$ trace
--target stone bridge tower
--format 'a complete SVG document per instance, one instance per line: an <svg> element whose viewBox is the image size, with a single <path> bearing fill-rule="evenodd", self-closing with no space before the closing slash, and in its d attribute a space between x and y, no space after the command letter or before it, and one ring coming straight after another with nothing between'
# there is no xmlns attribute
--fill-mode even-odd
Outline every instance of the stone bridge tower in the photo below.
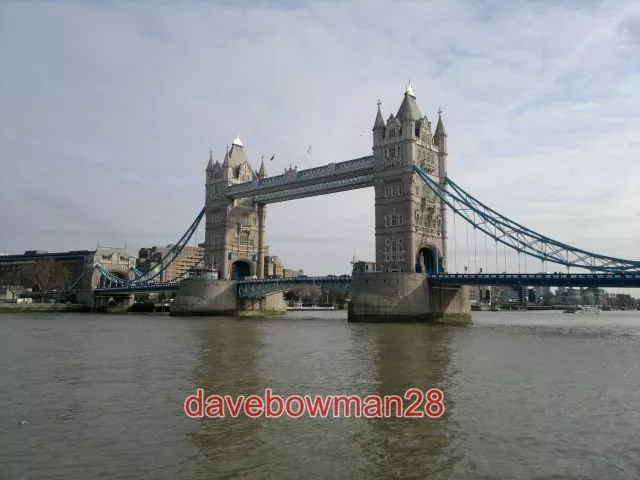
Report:
<svg viewBox="0 0 640 480"><path fill-rule="evenodd" d="M429 274L446 271L447 244L446 207L413 171L414 163L440 184L445 185L447 162L447 137L440 113L434 133L428 118L421 114L410 82L396 116L391 114L385 123L378 101L378 109L373 128L374 181L375 195L376 272L354 272L352 278L352 297L348 312L349 321L374 322L413 321L467 322L471 319L468 287L462 286L440 286L429 281Z"/></svg>
<svg viewBox="0 0 640 480"><path fill-rule="evenodd" d="M443 184L446 176L447 154L447 138L440 114L436 128L433 133L428 118L421 113L410 81L397 114L391 114L385 123L378 101L378 110L373 129L375 196L376 265L385 272L430 273L446 270L446 206L411 169L414 163Z"/></svg>
<svg viewBox="0 0 640 480"><path fill-rule="evenodd" d="M264 244L266 209L264 205L254 204L251 199L230 200L226 194L229 185L254 181L267 175L263 161L259 171L254 171L249 162L243 144L238 135L226 152L223 162L215 161L211 153L206 171L205 230L205 268L217 268L222 279L238 279L251 276L264 277Z"/></svg>

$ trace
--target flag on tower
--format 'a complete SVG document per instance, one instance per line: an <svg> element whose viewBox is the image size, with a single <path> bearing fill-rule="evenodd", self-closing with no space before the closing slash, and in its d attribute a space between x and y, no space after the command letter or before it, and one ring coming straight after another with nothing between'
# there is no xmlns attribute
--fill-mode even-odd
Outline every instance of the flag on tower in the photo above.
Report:
<svg viewBox="0 0 640 480"><path fill-rule="evenodd" d="M274 159L275 155L276 154L273 154L270 159L269 161L272 161Z"/></svg>
<svg viewBox="0 0 640 480"><path fill-rule="evenodd" d="M310 154L312 149L312 145L310 144L308 149L307 152L309 154Z"/></svg>

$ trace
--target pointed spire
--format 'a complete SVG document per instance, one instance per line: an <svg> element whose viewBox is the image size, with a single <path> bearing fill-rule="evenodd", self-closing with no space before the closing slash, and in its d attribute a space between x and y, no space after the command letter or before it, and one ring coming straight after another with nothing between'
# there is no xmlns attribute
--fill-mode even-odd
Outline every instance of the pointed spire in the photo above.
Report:
<svg viewBox="0 0 640 480"><path fill-rule="evenodd" d="M264 155L262 155L261 164L260 168L258 172L258 178L261 178L259 179L266 177L266 168L264 162Z"/></svg>
<svg viewBox="0 0 640 480"><path fill-rule="evenodd" d="M207 166L207 170L211 170L212 169L214 164L213 159L213 150L210 150L210 152L209 161Z"/></svg>
<svg viewBox="0 0 640 480"><path fill-rule="evenodd" d="M400 120L407 120L418 121L422 116L419 108L416 102L416 98L410 79L406 87L404 97L402 102L396 115L396 118Z"/></svg>
<svg viewBox="0 0 640 480"><path fill-rule="evenodd" d="M241 140L240 141L239 131L235 139L233 140L232 145L235 146L243 147L243 144Z"/></svg>
<svg viewBox="0 0 640 480"><path fill-rule="evenodd" d="M415 100L416 97L412 86L411 79L409 79L408 83L405 90L405 94L412 96Z"/></svg>
<svg viewBox="0 0 640 480"><path fill-rule="evenodd" d="M383 130L387 127L385 127L385 123L381 112L381 103L379 99L378 98L377 106L378 106L376 118L374 123L373 130Z"/></svg>
<svg viewBox="0 0 640 480"><path fill-rule="evenodd" d="M223 162L223 167L228 167L229 165L229 146L227 143L226 148L226 153Z"/></svg>
<svg viewBox="0 0 640 480"><path fill-rule="evenodd" d="M441 116L442 112L442 111L439 107L438 114L438 120L434 136L447 136L443 123Z"/></svg>

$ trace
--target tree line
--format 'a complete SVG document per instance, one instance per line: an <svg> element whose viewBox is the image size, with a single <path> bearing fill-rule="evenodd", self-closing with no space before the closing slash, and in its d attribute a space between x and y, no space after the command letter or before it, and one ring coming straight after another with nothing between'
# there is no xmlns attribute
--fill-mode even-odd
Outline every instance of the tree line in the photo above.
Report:
<svg viewBox="0 0 640 480"><path fill-rule="evenodd" d="M40 296L41 301L50 296L56 290L62 289L68 286L72 280L72 273L68 267L61 262L50 259L25 264L16 269L10 269L0 270L0 283L12 296L13 300L25 293L30 289Z"/></svg>
<svg viewBox="0 0 640 480"><path fill-rule="evenodd" d="M337 290L327 289L321 287L308 285L303 285L299 286L296 286L284 292L284 299L289 302L295 301L321 303L328 303L328 304L344 302L345 298L345 293Z"/></svg>

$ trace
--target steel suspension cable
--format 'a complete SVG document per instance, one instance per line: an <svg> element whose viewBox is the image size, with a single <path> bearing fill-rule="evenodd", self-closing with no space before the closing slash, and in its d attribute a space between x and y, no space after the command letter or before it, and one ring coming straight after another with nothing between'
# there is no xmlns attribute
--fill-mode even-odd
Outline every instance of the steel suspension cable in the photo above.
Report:
<svg viewBox="0 0 640 480"><path fill-rule="evenodd" d="M504 271L506 274L507 270L507 266L506 253L506 245L503 244L504 250Z"/></svg>
<svg viewBox="0 0 640 480"><path fill-rule="evenodd" d="M487 243L487 236L485 233L484 237L485 249L485 268L488 272L489 267L488 266L488 262Z"/></svg>
<svg viewBox="0 0 640 480"><path fill-rule="evenodd" d="M474 273L478 273L477 262L477 242L476 229L474 225Z"/></svg>
<svg viewBox="0 0 640 480"><path fill-rule="evenodd" d="M627 260L598 254L579 249L537 233L502 215L479 201L447 177L447 184L451 189L445 190L425 173L414 165L414 170L420 177L447 205L456 211L468 222L473 222L470 213L474 212L481 217L481 222L476 226L499 242L504 244L510 248L543 260L545 264L549 262L567 266L570 272L570 267L584 268L593 271L635 270L640 271L640 261Z"/></svg>
<svg viewBox="0 0 640 480"><path fill-rule="evenodd" d="M521 273L520 258L520 253L519 251L517 252L518 256L518 271L519 275Z"/></svg>
<svg viewBox="0 0 640 480"><path fill-rule="evenodd" d="M456 214L454 210L453 214L454 234L454 268L456 272L457 274L458 272L457 257L457 243L456 222Z"/></svg>
<svg viewBox="0 0 640 480"><path fill-rule="evenodd" d="M467 273L468 268L470 265L470 256L469 237L469 224L470 223L466 222L466 234L467 254L467 263L465 266L465 273Z"/></svg>

